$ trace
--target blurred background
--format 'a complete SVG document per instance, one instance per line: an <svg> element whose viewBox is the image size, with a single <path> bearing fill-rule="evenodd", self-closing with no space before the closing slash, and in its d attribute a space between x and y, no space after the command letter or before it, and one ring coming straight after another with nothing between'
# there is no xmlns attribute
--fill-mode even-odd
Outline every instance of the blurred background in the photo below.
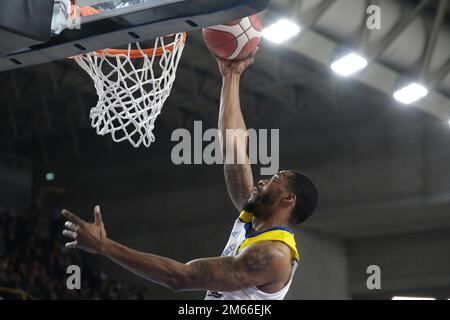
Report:
<svg viewBox="0 0 450 320"><path fill-rule="evenodd" d="M275 0L262 17L267 27L280 18L288 18L302 27L298 36L280 45L264 40L254 65L242 78L241 101L248 128L280 129L280 169L295 169L305 172L317 183L321 194L320 207L313 217L295 231L302 260L287 299L389 299L395 296L422 296L443 299L450 298L450 106L450 6L446 0L414 1L410 0L354 1ZM109 237L130 247L186 262L196 258L220 255L237 214L226 191L221 165L173 165L169 154L176 143L170 141L171 132L184 127L193 132L194 121L202 121L204 129L217 127L221 79L215 62L204 45L200 32L189 34L173 91L156 123L156 142L148 149L135 149L127 144L114 144L109 136L97 137L89 122L89 111L98 101L92 81L73 61L68 60L0 73L0 288L2 298L69 299L202 299L204 292L177 293L145 281L121 269L106 259L63 249L61 209L67 208L90 220L94 205L100 204ZM338 57L353 48L369 56L368 70L354 77L344 78L333 73L329 65ZM403 84L419 80L430 90L426 98L408 106L395 100L391 94ZM82 268L82 290L66 291L66 268L73 263ZM366 26L366 7L377 3L381 9L382 29L368 32ZM381 290L369 290L366 284L370 264L381 267ZM254 166L255 181L259 180L259 166Z"/></svg>

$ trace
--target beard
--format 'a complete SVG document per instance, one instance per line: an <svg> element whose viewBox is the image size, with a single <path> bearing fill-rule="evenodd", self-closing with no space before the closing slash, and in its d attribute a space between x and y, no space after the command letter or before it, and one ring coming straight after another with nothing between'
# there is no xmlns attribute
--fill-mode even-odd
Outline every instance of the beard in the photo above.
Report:
<svg viewBox="0 0 450 320"><path fill-rule="evenodd" d="M271 192L262 193L256 186L255 189L252 193L250 197L244 205L244 209L245 211L253 213L254 216L258 218L263 217L270 207L273 204L277 197L277 195L275 195Z"/></svg>

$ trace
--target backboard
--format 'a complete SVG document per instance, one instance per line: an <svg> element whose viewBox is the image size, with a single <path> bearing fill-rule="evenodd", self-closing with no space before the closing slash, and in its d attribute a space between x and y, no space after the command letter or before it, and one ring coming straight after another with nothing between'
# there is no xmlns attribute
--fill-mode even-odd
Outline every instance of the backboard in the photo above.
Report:
<svg viewBox="0 0 450 320"><path fill-rule="evenodd" d="M76 0L76 4L80 6L91 6L102 11L101 13L81 18L78 25L71 29L67 30L45 42L36 44L35 40L31 46L10 52L3 51L0 57L0 72L62 59L97 50L108 48L122 47L132 42L149 40L160 36L182 32L187 32L223 23L257 13L267 8L271 0L130 0ZM10 42L15 34L8 33L8 39L0 39L0 50L3 43ZM23 0L16 1L5 1L6 5L18 3Z"/></svg>
<svg viewBox="0 0 450 320"><path fill-rule="evenodd" d="M173 3L183 2L179 0L75 0L75 5L82 7L87 6L92 7L101 11L101 13L97 14L87 17L83 17L81 23L86 23L92 21L96 21L108 18L116 17L126 15L124 14L135 12L152 8L155 8Z"/></svg>

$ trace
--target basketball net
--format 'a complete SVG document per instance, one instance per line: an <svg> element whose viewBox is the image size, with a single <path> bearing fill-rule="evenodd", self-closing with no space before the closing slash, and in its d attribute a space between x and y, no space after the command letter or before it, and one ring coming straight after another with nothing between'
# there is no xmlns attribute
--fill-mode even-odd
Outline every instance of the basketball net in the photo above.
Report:
<svg viewBox="0 0 450 320"><path fill-rule="evenodd" d="M186 33L179 33L174 35L155 38L152 49L142 49L140 43L129 44L127 49L123 50L113 49L106 49L93 52L74 57L77 63L90 75L93 80L99 100L96 106L90 112L91 126L96 129L97 134L102 135L111 134L114 143L128 140L136 149L142 145L149 147L155 140L153 133L155 122L160 113L165 102L169 96L176 77L176 71L185 45Z"/></svg>

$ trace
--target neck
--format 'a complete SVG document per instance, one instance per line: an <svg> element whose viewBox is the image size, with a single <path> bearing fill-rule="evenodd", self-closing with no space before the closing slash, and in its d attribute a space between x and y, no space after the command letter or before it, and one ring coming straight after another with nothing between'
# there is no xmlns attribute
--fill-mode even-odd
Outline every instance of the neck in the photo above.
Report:
<svg viewBox="0 0 450 320"><path fill-rule="evenodd" d="M270 228L277 227L289 227L289 222L285 219L284 219L283 215L273 214L275 215L272 215L267 218L262 219L260 218L254 217L252 222L252 226L255 231L260 232Z"/></svg>

